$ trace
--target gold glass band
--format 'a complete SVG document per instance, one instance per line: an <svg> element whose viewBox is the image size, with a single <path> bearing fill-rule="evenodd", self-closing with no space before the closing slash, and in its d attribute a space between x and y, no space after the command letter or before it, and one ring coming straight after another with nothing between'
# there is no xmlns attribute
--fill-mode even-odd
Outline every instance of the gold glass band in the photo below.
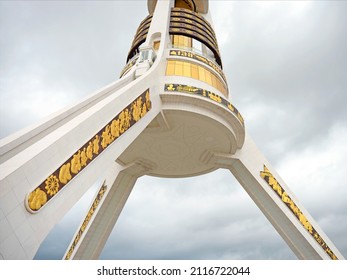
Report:
<svg viewBox="0 0 347 280"><path fill-rule="evenodd" d="M228 90L226 84L215 74L205 67L195 63L179 60L168 60L167 64L166 73L167 76L182 76L192 78L206 83L212 86L218 90L226 97L228 97Z"/></svg>

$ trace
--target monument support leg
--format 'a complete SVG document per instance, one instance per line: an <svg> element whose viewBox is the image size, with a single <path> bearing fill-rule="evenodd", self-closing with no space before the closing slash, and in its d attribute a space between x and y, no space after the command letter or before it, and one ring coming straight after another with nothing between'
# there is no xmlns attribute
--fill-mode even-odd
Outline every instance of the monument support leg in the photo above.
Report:
<svg viewBox="0 0 347 280"><path fill-rule="evenodd" d="M232 156L214 155L211 159L219 166L229 169L281 236L299 259L344 259L342 255L320 228L283 181L256 146L252 139L246 134L245 142L241 150L238 150L236 154Z"/></svg>
<svg viewBox="0 0 347 280"><path fill-rule="evenodd" d="M93 215L89 223L84 231L80 229L85 226L83 222L81 228L77 230L75 237L68 249L65 259L98 259L103 249L105 244L109 237L128 198L138 177L144 174L144 171L148 169L140 164L136 163L129 166L123 167L116 163L110 169L107 174L103 185L106 189L104 197L101 201L100 205L93 212L89 211L88 215ZM76 242L76 237L80 240Z"/></svg>

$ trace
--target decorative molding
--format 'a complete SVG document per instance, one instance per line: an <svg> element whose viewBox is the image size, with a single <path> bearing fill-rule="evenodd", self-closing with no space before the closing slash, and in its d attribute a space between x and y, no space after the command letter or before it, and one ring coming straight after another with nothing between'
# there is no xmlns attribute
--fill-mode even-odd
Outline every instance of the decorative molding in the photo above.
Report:
<svg viewBox="0 0 347 280"><path fill-rule="evenodd" d="M310 234L314 239L322 248L329 256L333 261L338 259L323 239L308 220L299 208L294 202L283 188L274 177L266 166L264 164L264 170L260 172L260 175L266 182L275 192L282 201L294 215L303 226Z"/></svg>
<svg viewBox="0 0 347 280"><path fill-rule="evenodd" d="M27 208L29 212L34 213L38 211L60 191L78 174L87 166L111 144L137 122L151 109L151 105L149 89L148 89L125 108L108 123L57 169L51 174L37 187L27 195L25 202Z"/></svg>
<svg viewBox="0 0 347 280"><path fill-rule="evenodd" d="M71 245L64 258L65 260L69 260L80 240L89 223L90 222L92 217L99 205L107 189L107 185L104 183L101 187L97 195L94 200L92 205L89 210L86 216L73 241Z"/></svg>
<svg viewBox="0 0 347 280"><path fill-rule="evenodd" d="M192 86L185 85L179 84L165 84L164 89L164 91L173 92L179 92L183 93L194 94L204 97L224 106L225 107L229 109L238 119L242 125L243 127L244 125L244 120L240 113L239 112L229 101L222 97L210 91Z"/></svg>

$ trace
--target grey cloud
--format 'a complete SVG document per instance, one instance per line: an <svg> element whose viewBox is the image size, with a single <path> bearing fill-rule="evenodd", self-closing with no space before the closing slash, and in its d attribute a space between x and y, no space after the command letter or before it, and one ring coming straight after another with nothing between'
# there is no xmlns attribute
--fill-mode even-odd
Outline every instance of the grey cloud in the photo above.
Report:
<svg viewBox="0 0 347 280"><path fill-rule="evenodd" d="M29 99L34 103L45 103L48 111L52 113L64 106L71 104L94 91L118 79L120 71L126 62L126 57L137 26L147 13L145 1L129 1L124 9L121 2L95 2L91 1L83 4L76 2L28 2L2 2L0 11L2 20L1 29L0 77L1 93L1 119L6 121L0 121L0 138L36 121L46 115L41 112L32 113L29 103L22 103L23 98ZM12 111L21 102L21 112ZM7 126L12 122L19 124L16 128ZM60 101L53 98L61 93Z"/></svg>
<svg viewBox="0 0 347 280"><path fill-rule="evenodd" d="M345 2L308 2L306 8L296 14L295 9L298 4L278 2L273 3L271 8L245 1L234 3L226 28L230 30L230 40L221 50L234 102L246 119L246 124L253 135L260 140L260 145L276 160L284 150L301 149L325 135L326 131L337 122L343 121L347 118L345 109L346 99L345 90L347 86L347 55L346 18L343 14L347 7ZM260 106L264 105L269 111L264 114L252 123L247 123L247 111L251 111L254 104ZM274 154L272 150L274 138L284 141L282 149ZM215 22L220 28L224 23L216 18ZM264 123L266 123L266 133L264 133ZM279 120L274 122L274 118Z"/></svg>

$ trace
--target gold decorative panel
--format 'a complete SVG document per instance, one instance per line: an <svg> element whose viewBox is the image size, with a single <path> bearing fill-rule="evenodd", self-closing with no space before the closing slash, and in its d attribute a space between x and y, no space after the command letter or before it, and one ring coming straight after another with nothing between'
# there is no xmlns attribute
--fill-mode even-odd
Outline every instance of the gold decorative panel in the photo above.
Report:
<svg viewBox="0 0 347 280"><path fill-rule="evenodd" d="M66 260L70 259L70 258L76 247L80 239L88 225L92 217L99 205L107 189L107 185L103 184L100 189L96 197L93 202L93 203L88 212L80 228L75 237L73 242L68 251L64 259Z"/></svg>
<svg viewBox="0 0 347 280"><path fill-rule="evenodd" d="M293 214L303 226L310 234L315 240L329 256L331 259L336 260L337 258L336 256L322 238L305 216L299 208L294 202L288 194L274 177L266 166L264 164L264 169L260 173L260 175L266 182L274 191L277 195Z"/></svg>
<svg viewBox="0 0 347 280"><path fill-rule="evenodd" d="M91 138L77 151L69 158L57 169L51 174L37 187L27 195L26 205L29 211L33 213L38 211L61 190L78 174L87 166L110 145L145 115L151 109L151 105L149 89L141 94L141 95L125 108L97 133Z"/></svg>
<svg viewBox="0 0 347 280"><path fill-rule="evenodd" d="M165 84L164 89L164 91L171 92L177 92L198 95L211 100L217 103L222 105L230 110L238 119L242 125L243 127L244 125L244 120L240 113L239 112L229 101L215 93L199 88L191 86L179 84Z"/></svg>

